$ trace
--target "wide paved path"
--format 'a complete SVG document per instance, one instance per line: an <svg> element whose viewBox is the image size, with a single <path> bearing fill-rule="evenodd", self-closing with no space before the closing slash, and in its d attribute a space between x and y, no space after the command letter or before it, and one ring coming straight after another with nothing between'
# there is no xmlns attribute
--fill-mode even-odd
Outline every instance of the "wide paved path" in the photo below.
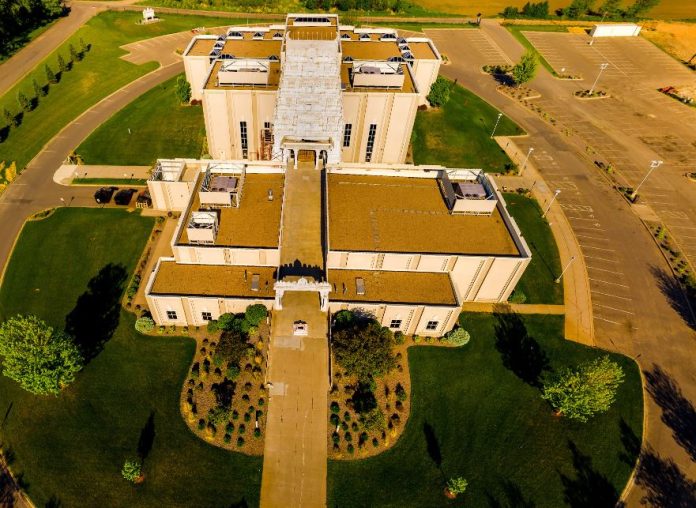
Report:
<svg viewBox="0 0 696 508"><path fill-rule="evenodd" d="M654 499L671 499L690 490L687 478L696 479L696 448L694 444L693 402L696 398L696 375L692 366L696 355L696 336L678 312L682 299L663 258L637 216L626 202L612 189L580 148L561 132L532 112L496 91L493 79L481 73L480 68L490 56L502 52L515 62L525 49L505 29L493 23L483 23L482 30L490 43L479 50L467 44L469 36L455 30L426 30L441 50L450 56L452 64L441 69L445 75L455 78L520 124L530 135L516 142L524 154L531 147L535 148L532 158L538 171L550 187L563 190L557 200L564 211L580 244L589 274L595 329L595 339L598 346L618 351L636 359L645 374L646 388L645 466L638 478L638 487L629 490L626 500L628 506L638 506L646 495L653 505L661 505ZM531 85L547 97L555 97L566 109L579 107L572 97L572 87L566 82L558 81L542 68ZM691 506L696 496L692 491L689 500L672 506Z"/></svg>
<svg viewBox="0 0 696 508"><path fill-rule="evenodd" d="M183 71L183 62L178 62L152 72L127 85L95 105L71 123L50 141L0 197L0 223L2 227L0 238L0 266L3 271L15 240L26 218L39 210L64 204L70 206L94 206L93 188L67 187L56 184L53 180L53 174L63 163L72 150L88 137L90 133L116 112L153 87Z"/></svg>
<svg viewBox="0 0 696 508"><path fill-rule="evenodd" d="M272 335L270 347L268 380L271 384L264 454L261 496L261 506L271 508L322 507L326 505L328 392L328 315L320 310L319 294L315 292L286 292L283 298L283 310L273 312ZM293 323L299 320L307 322L310 335L303 337L293 336Z"/></svg>

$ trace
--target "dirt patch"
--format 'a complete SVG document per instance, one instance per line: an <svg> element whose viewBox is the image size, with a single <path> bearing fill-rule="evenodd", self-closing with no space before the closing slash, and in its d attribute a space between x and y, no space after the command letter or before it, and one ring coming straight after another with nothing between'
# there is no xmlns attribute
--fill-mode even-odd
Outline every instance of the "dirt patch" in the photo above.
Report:
<svg viewBox="0 0 696 508"><path fill-rule="evenodd" d="M644 37L657 45L665 51L679 60L685 62L694 57L692 63L696 61L696 24L691 23L669 22L653 22L646 23L641 33Z"/></svg>

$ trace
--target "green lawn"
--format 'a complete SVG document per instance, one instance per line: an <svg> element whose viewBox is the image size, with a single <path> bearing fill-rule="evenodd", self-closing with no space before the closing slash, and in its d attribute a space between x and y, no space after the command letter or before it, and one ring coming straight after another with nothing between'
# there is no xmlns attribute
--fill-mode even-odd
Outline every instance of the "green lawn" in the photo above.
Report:
<svg viewBox="0 0 696 508"><path fill-rule="evenodd" d="M205 125L201 106L181 106L174 93L177 76L150 90L121 110L91 134L76 150L87 164L136 165L149 165L154 163L157 158L199 158L202 154L205 135Z"/></svg>
<svg viewBox="0 0 696 508"><path fill-rule="evenodd" d="M521 32L524 31L551 32L568 32L568 25L526 25L504 24L505 28L526 48L534 51L538 56L540 62L553 76L559 76L543 56Z"/></svg>
<svg viewBox="0 0 696 508"><path fill-rule="evenodd" d="M453 87L450 100L441 108L418 112L416 118L412 136L413 159L416 164L439 164L452 168L482 168L485 172L504 171L507 164L513 164L491 136L499 112L482 99L459 85ZM510 119L503 116L496 130L496 135L520 135L523 131Z"/></svg>
<svg viewBox="0 0 696 508"><path fill-rule="evenodd" d="M14 113L18 112L17 93L21 90L30 98L34 97L32 79L36 78L40 85L47 83L43 64L48 63L53 70L57 71L57 53L62 54L66 59L69 55L68 47L71 42L78 49L80 38L92 45L84 60L76 63L71 71L64 73L59 83L50 87L48 95L39 99L38 108L25 114L22 124L17 128L10 129L8 138L0 143L0 161L16 160L18 169L22 169L54 135L80 114L103 98L137 78L157 68L155 61L142 65L135 65L119 58L127 52L118 47L127 43L202 26L216 26L234 23L233 19L198 16L182 16L169 14L159 23L144 25L135 24L143 16L137 12L117 12L107 11L92 18L32 72L0 98L0 110L7 108ZM5 118L0 116L0 129L5 125Z"/></svg>
<svg viewBox="0 0 696 508"><path fill-rule="evenodd" d="M465 314L463 324L471 333L471 343L461 348L416 347L408 349L413 388L411 414L404 434L392 449L373 458L354 461L333 461L329 463L328 490L329 507L440 506L494 507L609 507L614 505L628 479L639 448L642 425L642 394L638 368L632 360L622 356L611 356L625 368L626 380L619 389L617 401L608 413L596 417L584 424L553 416L551 409L540 397L538 389L526 384L505 367L495 346L496 318L490 314ZM522 316L521 326L538 342L554 369L597 357L605 353L562 339L563 317ZM446 478L463 475L470 483L467 492L455 501L448 501L443 494Z"/></svg>
<svg viewBox="0 0 696 508"><path fill-rule="evenodd" d="M549 225L547 221L541 218L542 211L535 199L514 193L505 193L504 198L507 204L508 211L517 223L532 253L532 259L518 285L516 289L521 290L527 297L526 303L555 304L563 304L563 284L554 282L561 272L561 265L558 250Z"/></svg>
<svg viewBox="0 0 696 508"><path fill-rule="evenodd" d="M228 506L245 500L251 507L258 504L262 460L224 451L206 444L189 431L179 412L179 393L195 349L194 341L184 338L143 337L135 333L133 315L116 310L116 331L103 349L78 376L77 381L57 397L36 397L20 390L14 382L0 376L0 410L5 417L0 438L11 449L12 467L20 476L37 507L56 500L63 506ZM1 317L20 312L35 313L59 328L74 309L98 329L103 319L99 308L106 300L118 300L120 286L112 281L132 271L152 227L154 220L121 210L63 208L47 219L26 224L11 260L0 294ZM121 479L120 470L126 457L135 457L141 433L151 414L154 420L154 442L144 463L145 483L136 487ZM92 283L93 292L78 303L78 297L86 291L90 279L101 284ZM110 263L126 268L102 270ZM96 308L97 320L88 314Z"/></svg>
<svg viewBox="0 0 696 508"><path fill-rule="evenodd" d="M71 181L71 185L89 185L100 186L105 185L112 186L116 186L120 185L125 186L143 186L147 184L147 180L143 179L135 179L121 178L117 179L103 178L76 178Z"/></svg>

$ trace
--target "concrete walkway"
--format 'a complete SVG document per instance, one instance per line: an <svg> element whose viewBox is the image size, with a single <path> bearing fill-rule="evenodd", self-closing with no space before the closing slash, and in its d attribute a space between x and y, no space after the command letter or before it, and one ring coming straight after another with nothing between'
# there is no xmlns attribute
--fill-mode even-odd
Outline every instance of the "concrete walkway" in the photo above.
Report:
<svg viewBox="0 0 696 508"><path fill-rule="evenodd" d="M595 345L592 304L587 268L577 239L560 204L554 198L554 190L550 189L538 171L533 160L528 160L522 176L504 177L497 177L498 184L511 188L531 188L532 195L544 210L551 203L546 217L548 221L559 252L562 269L570 264L563 276L564 303L565 309L565 337L570 340L591 346ZM523 160L525 153L518 148L513 138L501 136L495 139L513 161Z"/></svg>
<svg viewBox="0 0 696 508"><path fill-rule="evenodd" d="M272 334L269 352L269 367L268 378L271 382L264 452L261 495L261 506L271 508L322 507L326 505L328 392L328 315L320 311L319 295L315 292L287 292L283 298L283 310L273 312ZM293 336L293 323L299 320L306 322L310 330L307 337Z"/></svg>
<svg viewBox="0 0 696 508"><path fill-rule="evenodd" d="M87 178L94 179L115 179L119 180L128 179L147 179L150 175L151 166L126 166L104 165L86 165L64 164L57 169L53 176L53 181L58 184L67 186L71 185L73 180L77 178L83 179Z"/></svg>
<svg viewBox="0 0 696 508"><path fill-rule="evenodd" d="M476 302L464 302L462 306L462 311L469 312L498 312L511 311L520 314L545 314L562 315L566 313L565 305L539 304L504 304Z"/></svg>

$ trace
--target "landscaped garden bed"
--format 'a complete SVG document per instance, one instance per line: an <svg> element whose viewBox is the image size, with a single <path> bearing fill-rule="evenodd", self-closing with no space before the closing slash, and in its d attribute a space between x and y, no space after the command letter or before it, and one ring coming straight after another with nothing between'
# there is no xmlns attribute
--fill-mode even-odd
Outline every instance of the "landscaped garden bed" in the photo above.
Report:
<svg viewBox="0 0 696 508"><path fill-rule="evenodd" d="M216 446L253 455L262 455L268 397L265 385L267 349L270 337L270 330L265 318L253 325L242 314L232 318L229 329L197 340L197 351L182 391L181 402L182 413L190 429L201 438Z"/></svg>
<svg viewBox="0 0 696 508"><path fill-rule="evenodd" d="M597 90L591 91L587 89L579 90L574 93L574 97L581 100L585 100L604 99L612 97L608 93L602 90Z"/></svg>

